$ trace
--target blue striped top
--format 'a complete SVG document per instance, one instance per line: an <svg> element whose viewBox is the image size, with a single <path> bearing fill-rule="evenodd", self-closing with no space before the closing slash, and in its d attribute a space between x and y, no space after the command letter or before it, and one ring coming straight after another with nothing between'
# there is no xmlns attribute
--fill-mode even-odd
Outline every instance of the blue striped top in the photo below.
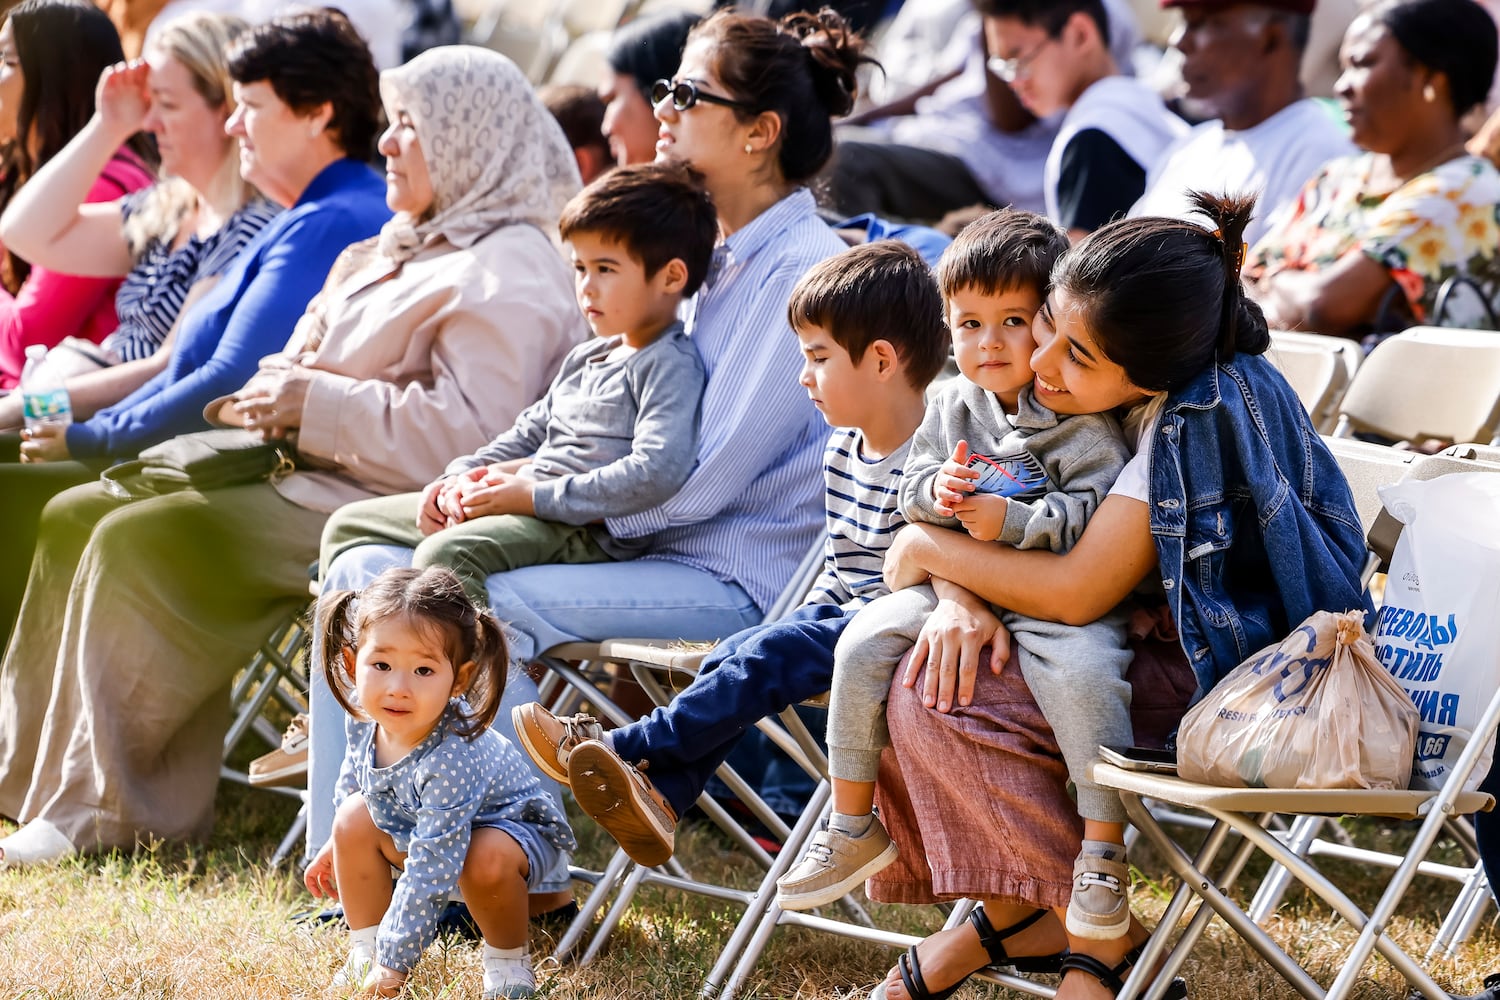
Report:
<svg viewBox="0 0 1500 1000"><path fill-rule="evenodd" d="M820 465L827 428L798 380L803 357L787 318L787 305L794 285L813 264L848 248L817 215L811 193L800 187L719 244L705 285L684 307L684 322L704 362L708 380L702 397L697 465L675 497L645 512L605 521L610 534L620 539L652 536L647 556L684 563L741 586L763 611L771 605L817 537L821 519Z"/></svg>
<svg viewBox="0 0 1500 1000"><path fill-rule="evenodd" d="M809 591L805 604L837 604L852 610L889 592L881 575L884 555L897 531L906 523L899 509L900 483L911 440L878 461L862 457L863 439L858 429L838 428L829 439L824 458L827 533L823 569Z"/></svg>
<svg viewBox="0 0 1500 1000"><path fill-rule="evenodd" d="M154 355L175 323L190 288L201 280L219 275L281 208L260 197L249 201L210 236L194 235L176 251L165 240L153 240L145 249L117 291L115 303L119 326L100 345L124 362ZM150 188L130 194L121 200L122 220L128 220L150 193Z"/></svg>

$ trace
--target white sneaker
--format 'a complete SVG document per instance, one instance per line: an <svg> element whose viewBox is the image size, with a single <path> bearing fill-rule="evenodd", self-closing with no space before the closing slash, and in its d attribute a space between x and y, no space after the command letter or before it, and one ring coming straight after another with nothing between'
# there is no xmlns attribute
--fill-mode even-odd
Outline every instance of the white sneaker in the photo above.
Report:
<svg viewBox="0 0 1500 1000"><path fill-rule="evenodd" d="M484 970L482 1000L515 1000L519 998L530 998L536 995L535 975L529 957L519 960L496 958L483 959Z"/></svg>
<svg viewBox="0 0 1500 1000"><path fill-rule="evenodd" d="M367 988L374 976L376 967L374 950L360 943L353 944L344 964L335 974L331 985L338 989Z"/></svg>

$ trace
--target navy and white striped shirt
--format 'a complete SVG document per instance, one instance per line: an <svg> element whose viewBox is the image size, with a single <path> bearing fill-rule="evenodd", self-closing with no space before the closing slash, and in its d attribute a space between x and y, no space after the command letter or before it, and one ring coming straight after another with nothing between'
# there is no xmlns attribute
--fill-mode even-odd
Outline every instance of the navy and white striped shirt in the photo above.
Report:
<svg viewBox="0 0 1500 1000"><path fill-rule="evenodd" d="M151 356L160 347L176 320L192 285L219 274L281 209L263 198L253 198L212 234L203 238L195 234L176 251L167 240L152 240L122 283L115 298L119 327L103 341L101 346L124 362ZM151 192L149 188L126 196L121 202L122 219L129 219Z"/></svg>
<svg viewBox="0 0 1500 1000"><path fill-rule="evenodd" d="M906 522L899 509L900 483L911 440L878 461L863 458L863 435L856 429L838 428L829 440L824 457L827 532L823 570L813 584L805 604L836 604L851 610L888 593L882 574L883 557L896 533Z"/></svg>
<svg viewBox="0 0 1500 1000"><path fill-rule="evenodd" d="M786 315L792 287L813 264L848 248L816 214L813 196L801 187L730 236L716 249L706 285L685 306L685 324L704 362L708 380L702 397L697 463L684 486L670 501L641 513L605 521L609 533L619 539L653 535L646 557L683 562L742 587L763 611L771 605L819 534L821 502L818 472L827 428L798 380L803 357Z"/></svg>

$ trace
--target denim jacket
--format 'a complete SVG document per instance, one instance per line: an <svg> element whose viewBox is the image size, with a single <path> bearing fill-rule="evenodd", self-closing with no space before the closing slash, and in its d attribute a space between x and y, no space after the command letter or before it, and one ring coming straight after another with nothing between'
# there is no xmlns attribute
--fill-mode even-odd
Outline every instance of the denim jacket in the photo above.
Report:
<svg viewBox="0 0 1500 1000"><path fill-rule="evenodd" d="M1163 584L1186 652L1199 683L1195 700L1251 654L1283 638L1314 611L1372 610L1360 583L1367 545L1347 480L1316 432L1294 391L1263 357L1240 354L1204 372L1169 396L1154 433L1150 463L1150 518Z"/></svg>

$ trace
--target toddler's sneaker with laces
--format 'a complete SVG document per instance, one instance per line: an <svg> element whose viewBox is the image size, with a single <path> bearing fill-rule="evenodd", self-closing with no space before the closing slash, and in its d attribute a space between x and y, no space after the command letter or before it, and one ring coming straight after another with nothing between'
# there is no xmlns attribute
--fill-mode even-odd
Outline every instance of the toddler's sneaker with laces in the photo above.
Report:
<svg viewBox="0 0 1500 1000"><path fill-rule="evenodd" d="M602 739L603 729L594 717L584 714L559 718L538 703L534 702L516 706L512 710L512 719L519 744L547 776L564 785L569 785L569 758L573 750L584 741Z"/></svg>
<svg viewBox="0 0 1500 1000"><path fill-rule="evenodd" d="M777 881L777 902L784 910L809 910L835 902L895 861L900 854L878 817L872 815L866 832L856 837L826 825L815 834L804 856Z"/></svg>
<svg viewBox="0 0 1500 1000"><path fill-rule="evenodd" d="M677 818L671 806L639 770L621 758L601 740L587 740L576 746L569 758L570 784L579 807L606 830L633 861L648 867L663 864L674 853Z"/></svg>
<svg viewBox="0 0 1500 1000"><path fill-rule="evenodd" d="M1111 940L1123 935L1129 930L1130 912L1128 902L1129 872L1123 845L1086 841L1082 852L1075 862L1073 891L1066 915L1066 929L1071 935L1091 940Z"/></svg>

